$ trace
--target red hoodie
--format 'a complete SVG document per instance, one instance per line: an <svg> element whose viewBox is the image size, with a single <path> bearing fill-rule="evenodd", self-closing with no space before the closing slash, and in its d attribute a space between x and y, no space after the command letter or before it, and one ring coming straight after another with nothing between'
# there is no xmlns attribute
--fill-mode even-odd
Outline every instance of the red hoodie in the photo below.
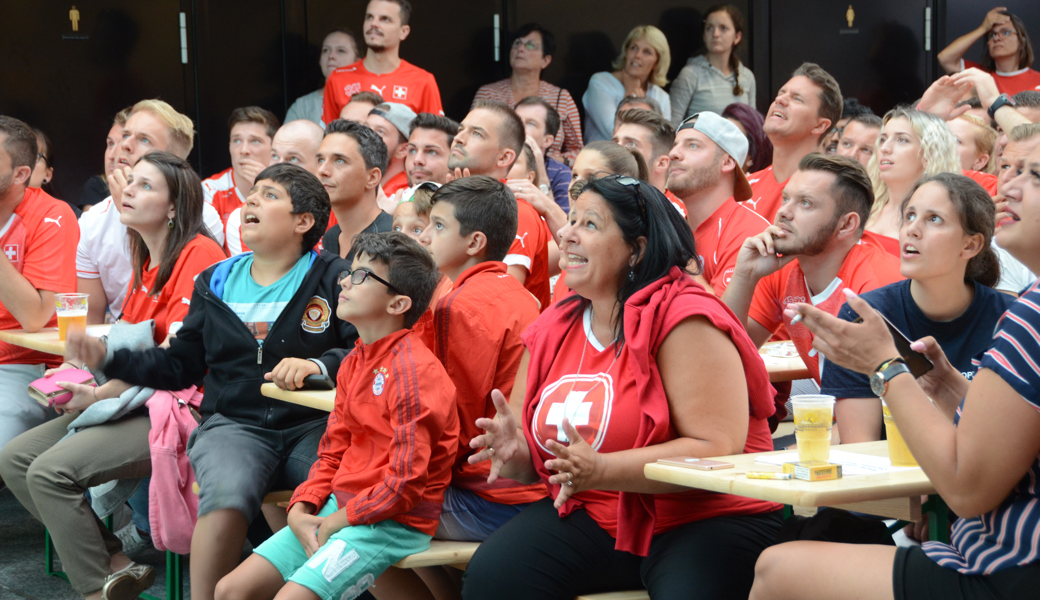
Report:
<svg viewBox="0 0 1040 600"><path fill-rule="evenodd" d="M354 351L344 359L338 373L336 403L318 450L318 460L312 468L308 480L297 488L289 505L306 500L321 509L333 492L341 510L345 510L350 525L371 524L389 519L433 535L437 528L445 488L449 484L458 441L459 427L454 397L455 388L440 362L411 330L399 330L369 345L358 340Z"/></svg>

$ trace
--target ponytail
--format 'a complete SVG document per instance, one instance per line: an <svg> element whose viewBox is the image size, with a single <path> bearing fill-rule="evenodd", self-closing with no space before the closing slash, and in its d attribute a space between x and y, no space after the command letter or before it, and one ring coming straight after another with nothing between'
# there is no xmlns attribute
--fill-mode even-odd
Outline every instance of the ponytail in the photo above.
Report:
<svg viewBox="0 0 1040 600"><path fill-rule="evenodd" d="M999 283L1001 274L999 259L991 245L986 245L978 254L970 259L967 265L965 273L965 281L971 281L973 280L986 287L994 287Z"/></svg>
<svg viewBox="0 0 1040 600"><path fill-rule="evenodd" d="M734 74L734 81L733 96L739 96L745 92L739 82L740 69L741 63L734 50L730 54L730 60L729 58L730 67Z"/></svg>

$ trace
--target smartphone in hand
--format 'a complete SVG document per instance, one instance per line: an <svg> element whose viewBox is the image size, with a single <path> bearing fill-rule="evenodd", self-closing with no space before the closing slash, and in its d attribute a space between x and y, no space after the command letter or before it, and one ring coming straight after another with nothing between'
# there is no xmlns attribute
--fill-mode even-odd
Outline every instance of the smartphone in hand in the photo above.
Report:
<svg viewBox="0 0 1040 600"><path fill-rule="evenodd" d="M910 348L911 340L896 327L882 314L878 312L884 321L890 332L894 340L897 350L909 368L911 373L915 379L920 377L931 370L934 366L932 362L923 354L913 350ZM863 323L863 317L859 317L853 322L858 323Z"/></svg>
<svg viewBox="0 0 1040 600"><path fill-rule="evenodd" d="M320 374L305 376L303 384L299 389L302 390L316 390L318 391L331 390L335 389L335 383L333 379L327 375Z"/></svg>

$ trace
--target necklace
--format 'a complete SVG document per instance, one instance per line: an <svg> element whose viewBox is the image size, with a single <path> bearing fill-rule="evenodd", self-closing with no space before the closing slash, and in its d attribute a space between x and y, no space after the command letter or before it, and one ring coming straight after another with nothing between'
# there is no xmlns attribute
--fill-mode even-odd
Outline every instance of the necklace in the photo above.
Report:
<svg viewBox="0 0 1040 600"><path fill-rule="evenodd" d="M589 344L589 335L595 335L592 329L592 325L594 321L594 312L591 306L589 308L589 327L588 331L583 331L586 337L577 371L569 389L568 396L572 393L577 382L578 376L580 376L586 351ZM604 374L609 375L621 352L615 351L615 355L613 360ZM586 395L590 393L598 387L601 381L597 379L592 387L585 391ZM560 433L562 433L562 424L560 427ZM613 344L618 342L616 337ZM566 443L571 443L568 439Z"/></svg>

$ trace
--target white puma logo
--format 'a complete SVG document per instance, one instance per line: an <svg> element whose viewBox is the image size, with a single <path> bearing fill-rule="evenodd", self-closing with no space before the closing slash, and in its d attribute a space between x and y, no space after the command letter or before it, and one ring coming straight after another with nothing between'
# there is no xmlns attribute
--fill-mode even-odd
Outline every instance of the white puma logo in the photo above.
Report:
<svg viewBox="0 0 1040 600"><path fill-rule="evenodd" d="M384 92L386 85L379 87L373 84L370 85L370 86L372 90L377 91L381 96L385 93Z"/></svg>
<svg viewBox="0 0 1040 600"><path fill-rule="evenodd" d="M761 200L761 198L758 198L754 199L749 199L745 201L745 204L751 205L752 209L757 209L757 202Z"/></svg>
<svg viewBox="0 0 1040 600"><path fill-rule="evenodd" d="M61 227L60 220L61 219L63 215L61 215L55 219L51 218L44 218L44 223L51 222L55 224L60 228Z"/></svg>
<svg viewBox="0 0 1040 600"><path fill-rule="evenodd" d="M514 237L521 242L521 246L524 248L526 247L525 245L525 241L526 235L527 235L531 232L525 232L523 236L517 235Z"/></svg>

